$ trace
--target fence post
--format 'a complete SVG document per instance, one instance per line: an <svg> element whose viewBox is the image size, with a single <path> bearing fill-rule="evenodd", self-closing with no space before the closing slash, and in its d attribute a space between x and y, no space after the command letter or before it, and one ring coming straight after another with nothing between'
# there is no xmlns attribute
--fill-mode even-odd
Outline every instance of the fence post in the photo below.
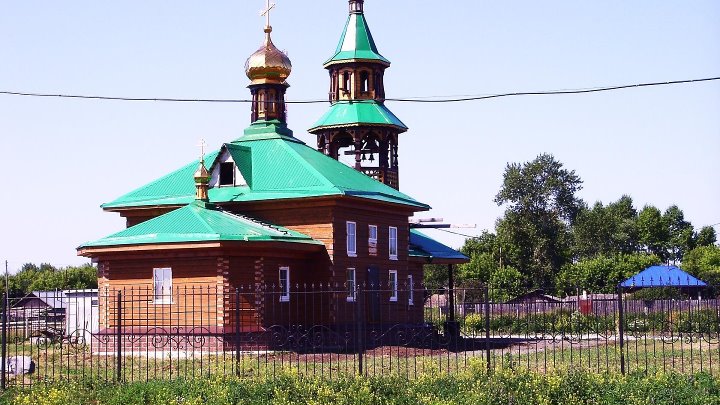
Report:
<svg viewBox="0 0 720 405"><path fill-rule="evenodd" d="M490 307L489 288L487 284L484 287L484 307L485 329L485 342L486 360L486 364L488 375L491 371L491 358L490 335Z"/></svg>
<svg viewBox="0 0 720 405"><path fill-rule="evenodd" d="M235 338L236 352L235 350L236 362L235 366L236 368L236 375L240 377L240 323L241 319L240 314L240 293L238 287L235 290L235 326Z"/></svg>
<svg viewBox="0 0 720 405"><path fill-rule="evenodd" d="M449 309L447 319L448 322L455 322L455 296L454 273L452 264L448 264L448 295L449 293L448 299Z"/></svg>
<svg viewBox="0 0 720 405"><path fill-rule="evenodd" d="M117 382L122 382L122 292L118 290L117 297L117 310L116 329L116 347L117 351L116 356L116 378Z"/></svg>
<svg viewBox="0 0 720 405"><path fill-rule="evenodd" d="M0 388L5 391L6 387L6 375L7 353L7 322L8 302L7 293L3 293L2 298L2 303L0 304L2 308L2 335L0 336L1 342L0 341L1 349L1 355L0 355L2 363L0 365Z"/></svg>
<svg viewBox="0 0 720 405"><path fill-rule="evenodd" d="M363 302L362 297L364 291L360 287L356 287L356 292L357 294L355 302L356 334L357 357L358 367L358 375L363 375L364 371L363 363L364 351L365 351L364 344L363 312L361 308Z"/></svg>
<svg viewBox="0 0 720 405"><path fill-rule="evenodd" d="M621 374L625 376L625 361L624 338L624 312L622 292L623 289L622 286L618 286L617 289L618 316L619 320L619 333L620 355L620 360Z"/></svg>

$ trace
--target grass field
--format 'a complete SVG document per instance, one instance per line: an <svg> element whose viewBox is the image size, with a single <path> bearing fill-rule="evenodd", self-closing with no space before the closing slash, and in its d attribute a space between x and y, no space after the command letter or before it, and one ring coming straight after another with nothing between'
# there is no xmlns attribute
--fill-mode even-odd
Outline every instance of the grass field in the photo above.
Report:
<svg viewBox="0 0 720 405"><path fill-rule="evenodd" d="M409 381L402 376L364 377L350 376L332 380L305 377L290 370L281 371L273 378L213 378L114 384L90 379L48 384L38 383L31 389L11 389L0 394L0 404L15 405L217 405L327 405L364 404L401 405L653 405L707 405L720 403L720 379L704 374L681 375L672 373L622 376L615 374L602 374L577 371L542 374L513 370L501 370L488 374L481 368L470 367L463 372L451 375L429 372Z"/></svg>

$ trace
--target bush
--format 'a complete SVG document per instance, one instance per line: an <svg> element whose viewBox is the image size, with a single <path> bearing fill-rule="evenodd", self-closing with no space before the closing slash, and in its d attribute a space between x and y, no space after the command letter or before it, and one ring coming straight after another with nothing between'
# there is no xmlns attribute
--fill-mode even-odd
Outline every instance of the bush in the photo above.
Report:
<svg viewBox="0 0 720 405"><path fill-rule="evenodd" d="M615 319L611 316L582 315L581 313L564 310L559 311L512 315L500 315L492 316L490 320L490 329L493 333L522 335L549 334L607 333L615 330ZM468 314L461 322L465 334L474 334L485 331L485 317L480 314Z"/></svg>

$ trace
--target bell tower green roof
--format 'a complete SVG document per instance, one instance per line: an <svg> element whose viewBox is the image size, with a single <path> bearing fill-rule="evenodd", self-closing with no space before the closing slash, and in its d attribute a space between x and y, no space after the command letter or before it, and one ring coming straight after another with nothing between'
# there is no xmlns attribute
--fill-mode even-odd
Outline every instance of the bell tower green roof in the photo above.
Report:
<svg viewBox="0 0 720 405"><path fill-rule="evenodd" d="M334 104L331 107L312 127L309 132L313 133L326 128L354 127L361 126L378 126L393 127L400 133L408 131L408 127L383 104L373 100L361 100L357 101L341 101Z"/></svg>
<svg viewBox="0 0 720 405"><path fill-rule="evenodd" d="M351 2L351 10L345 28L341 37L334 56L324 63L325 67L338 63L345 63L351 61L374 61L389 66L391 62L381 55L376 46L364 15L362 7L362 2Z"/></svg>

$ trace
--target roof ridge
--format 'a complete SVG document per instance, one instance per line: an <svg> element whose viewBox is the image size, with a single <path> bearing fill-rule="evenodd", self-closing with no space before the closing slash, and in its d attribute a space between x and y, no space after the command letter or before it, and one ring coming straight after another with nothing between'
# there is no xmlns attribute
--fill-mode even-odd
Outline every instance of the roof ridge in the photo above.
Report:
<svg viewBox="0 0 720 405"><path fill-rule="evenodd" d="M208 233L214 233L215 229L200 215L200 211L216 212L217 210L195 204L191 203L185 207L189 207L192 214L203 226Z"/></svg>
<svg viewBox="0 0 720 405"><path fill-rule="evenodd" d="M101 207L112 206L118 201L120 201L141 191L149 189L153 186L161 183L171 177L176 175L184 170L196 170L197 166L200 162L200 159L198 158L176 170L166 174L141 186L114 199L101 205ZM213 151L206 154L207 157L211 157L215 154L219 154L220 149ZM136 201L143 201L147 199L141 197L136 199ZM177 194L164 194L164 196L174 196ZM151 199L157 199L156 195L155 197L151 197ZM193 179L190 175L189 179ZM215 160L216 156L213 160Z"/></svg>
<svg viewBox="0 0 720 405"><path fill-rule="evenodd" d="M336 190L339 192L342 192L342 190L323 175L321 174L319 170L312 165L304 158L293 148L289 142L283 142L282 145L286 150L290 151L289 155L296 161L306 168L312 175L315 178L324 184L324 185ZM295 144L309 149L316 152L320 155L327 157L327 156L323 154L303 143L304 144Z"/></svg>
<svg viewBox="0 0 720 405"><path fill-rule="evenodd" d="M291 234L288 229L281 226L272 224L268 222L255 218L249 217L249 216L228 211L220 207L216 210L221 213L252 224L257 225L276 232L284 236L288 236Z"/></svg>

